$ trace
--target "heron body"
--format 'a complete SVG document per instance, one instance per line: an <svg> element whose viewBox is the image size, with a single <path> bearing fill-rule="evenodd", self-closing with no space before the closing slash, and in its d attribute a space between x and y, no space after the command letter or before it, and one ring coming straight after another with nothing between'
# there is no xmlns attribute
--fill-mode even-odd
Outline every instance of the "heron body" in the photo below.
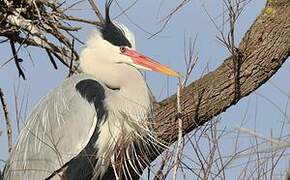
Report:
<svg viewBox="0 0 290 180"><path fill-rule="evenodd" d="M179 75L170 69L135 51L135 42L133 34L123 25L111 22L109 16L109 8L112 1L106 3L106 24L100 29L92 33L80 57L80 65L84 73L72 76L66 80L39 102L28 118L25 126L21 131L5 168L4 175L4 180L25 180L54 179L87 179L91 178L100 179L105 178L108 167L114 163L114 159L123 151L127 151L134 141L150 134L147 118L150 114L152 107L152 98L151 93L139 69L152 70L175 76Z"/></svg>

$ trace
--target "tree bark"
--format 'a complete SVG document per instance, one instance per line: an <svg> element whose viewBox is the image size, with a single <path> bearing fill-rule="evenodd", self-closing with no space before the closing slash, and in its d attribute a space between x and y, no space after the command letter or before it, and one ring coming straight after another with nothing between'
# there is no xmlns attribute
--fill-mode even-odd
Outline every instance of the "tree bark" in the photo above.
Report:
<svg viewBox="0 0 290 180"><path fill-rule="evenodd" d="M177 119L180 118L183 120L183 136L196 128L211 120L215 116L225 111L230 107L236 104L239 100L253 92L271 78L275 74L290 55L290 0L268 0L265 7L246 33L241 42L238 48L239 55L236 56L240 64L238 82L240 92L235 92L235 76L233 65L234 57L229 57L215 70L207 74L201 78L193 82L181 91L181 97L182 113L178 115L177 111L176 94L160 102L155 104L155 108L154 112L155 116L153 126L160 139L166 142L170 145L177 140L178 133L178 124ZM161 153L150 154L150 163L159 155Z"/></svg>

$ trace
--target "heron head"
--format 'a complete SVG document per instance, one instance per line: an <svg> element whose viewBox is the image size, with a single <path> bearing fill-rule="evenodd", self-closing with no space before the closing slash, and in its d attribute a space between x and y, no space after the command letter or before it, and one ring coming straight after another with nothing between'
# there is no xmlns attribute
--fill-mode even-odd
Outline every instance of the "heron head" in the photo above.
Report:
<svg viewBox="0 0 290 180"><path fill-rule="evenodd" d="M106 16L105 23L101 29L102 36L104 40L106 40L116 47L115 50L119 55L116 58L117 63L126 63L135 67L138 69L142 69L160 72L172 76L180 76L178 73L152 59L141 54L135 50L135 38L133 33L124 25L117 22L113 22L110 18L110 7L113 1L114 0L110 0L106 2L106 6L105 10Z"/></svg>
<svg viewBox="0 0 290 180"><path fill-rule="evenodd" d="M114 0L107 0L105 8L105 21L98 31L96 37L95 35L89 39L88 46L82 54L97 54L98 63L119 63L130 65L138 69L142 69L146 70L160 72L172 76L180 76L178 73L146 56L143 55L135 50L135 37L133 33L124 25L115 21L112 21L110 17L110 7L113 1Z"/></svg>

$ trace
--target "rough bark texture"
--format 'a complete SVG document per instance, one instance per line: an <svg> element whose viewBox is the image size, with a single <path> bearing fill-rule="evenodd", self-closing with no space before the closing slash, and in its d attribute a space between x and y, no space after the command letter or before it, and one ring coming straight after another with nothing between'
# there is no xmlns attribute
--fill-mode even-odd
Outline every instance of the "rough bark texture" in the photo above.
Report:
<svg viewBox="0 0 290 180"><path fill-rule="evenodd" d="M242 98L250 94L262 85L274 75L285 61L290 55L290 0L269 0L265 7L245 35L238 48L239 53L238 57L240 64L240 72L239 80L240 92L235 92L235 78L233 70L233 57L228 58L214 71L207 74L198 80L192 83L181 92L182 115L177 115L183 119L183 134L187 134L199 126L211 120L215 116L225 111L230 107L238 102ZM160 138L170 144L177 140L178 132L176 104L176 94L155 105L155 113L156 117L154 121L154 128L158 133ZM159 154L155 154L150 157L152 162ZM238 99L235 99L235 93L239 94Z"/></svg>

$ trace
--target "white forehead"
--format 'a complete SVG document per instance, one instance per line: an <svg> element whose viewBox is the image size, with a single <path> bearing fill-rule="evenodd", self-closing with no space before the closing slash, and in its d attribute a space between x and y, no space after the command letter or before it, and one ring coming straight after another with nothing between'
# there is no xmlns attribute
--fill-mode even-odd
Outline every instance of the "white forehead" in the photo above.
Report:
<svg viewBox="0 0 290 180"><path fill-rule="evenodd" d="M135 49L136 45L135 47L135 37L133 33L124 25L123 24L116 21L113 21L114 25L115 25L120 29L122 30L126 38L128 39L132 46L132 49Z"/></svg>

